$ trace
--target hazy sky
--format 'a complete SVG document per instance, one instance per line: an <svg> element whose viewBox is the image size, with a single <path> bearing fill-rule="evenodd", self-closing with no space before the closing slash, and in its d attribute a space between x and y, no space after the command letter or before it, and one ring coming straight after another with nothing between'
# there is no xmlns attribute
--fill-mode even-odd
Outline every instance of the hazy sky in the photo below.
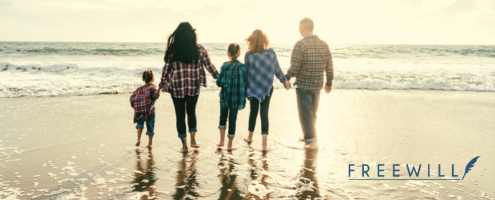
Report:
<svg viewBox="0 0 495 200"><path fill-rule="evenodd" d="M110 42L164 42L181 21L189 21L197 30L200 42L242 42L255 29L261 29L267 33L271 41L293 43L299 39L298 24L299 20L305 17L311 17L315 23L315 33L331 44L495 44L495 0L324 0L320 1L304 0L297 1L275 0L242 0L238 1L210 0L183 0L179 1L159 0L0 0L0 41L87 41Z"/></svg>

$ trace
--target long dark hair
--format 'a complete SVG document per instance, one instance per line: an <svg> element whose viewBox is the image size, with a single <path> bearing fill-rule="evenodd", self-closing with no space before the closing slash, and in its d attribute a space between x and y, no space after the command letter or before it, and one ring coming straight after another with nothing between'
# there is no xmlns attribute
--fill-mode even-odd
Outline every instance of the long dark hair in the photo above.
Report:
<svg viewBox="0 0 495 200"><path fill-rule="evenodd" d="M185 63L191 63L199 61L199 53L197 45L197 36L195 30L189 22L183 22L179 24L176 30L172 33L168 39L167 46L165 53L164 60L166 63L167 61L174 62L179 61Z"/></svg>
<svg viewBox="0 0 495 200"><path fill-rule="evenodd" d="M229 63L227 64L232 65L238 60L236 59L240 56L239 54L240 48L239 44L233 43L231 44L230 44L228 48L228 52L230 53L231 57L231 59Z"/></svg>

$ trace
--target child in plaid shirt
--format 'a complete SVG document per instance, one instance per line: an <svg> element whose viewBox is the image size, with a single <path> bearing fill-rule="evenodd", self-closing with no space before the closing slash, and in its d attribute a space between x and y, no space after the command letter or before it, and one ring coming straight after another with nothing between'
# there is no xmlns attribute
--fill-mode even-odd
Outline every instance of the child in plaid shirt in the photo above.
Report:
<svg viewBox="0 0 495 200"><path fill-rule="evenodd" d="M145 84L137 89L131 96L130 99L131 106L134 110L134 123L137 123L136 129L137 129L138 140L137 141L136 146L139 146L142 132L144 127L144 122L146 122L147 131L146 133L149 137L149 142L147 146L150 150L152 147L152 141L154 134L155 110L154 105L155 101L159 98L160 92L153 84L154 80L154 74L151 70L147 70L143 72L142 79Z"/></svg>
<svg viewBox="0 0 495 200"><path fill-rule="evenodd" d="M219 127L220 131L220 143L216 146L220 147L224 146L225 130L228 116L229 128L228 136L229 140L228 145L228 150L233 150L232 145L233 139L235 135L236 121L238 110L242 110L245 106L246 102L247 74L247 67L236 59L240 56L240 46L234 43L229 45L227 54L230 60L230 61L223 64L221 68L220 74L216 82L217 86L221 87L220 96L221 110Z"/></svg>

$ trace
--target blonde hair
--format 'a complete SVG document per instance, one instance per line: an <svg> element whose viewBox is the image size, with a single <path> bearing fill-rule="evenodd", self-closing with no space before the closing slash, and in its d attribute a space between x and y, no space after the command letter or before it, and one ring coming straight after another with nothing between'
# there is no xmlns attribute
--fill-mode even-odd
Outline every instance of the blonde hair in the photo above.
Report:
<svg viewBox="0 0 495 200"><path fill-rule="evenodd" d="M142 76L143 80L147 83L154 79L154 74L152 70L147 70L143 72Z"/></svg>
<svg viewBox="0 0 495 200"><path fill-rule="evenodd" d="M300 22L300 26L304 27L305 28L309 31L313 31L314 27L314 22L309 18L303 18Z"/></svg>
<svg viewBox="0 0 495 200"><path fill-rule="evenodd" d="M233 43L231 44L230 44L228 48L228 52L230 53L231 57L231 59L228 64L231 65L233 65L237 59L240 55L239 52L240 54L240 48L239 44Z"/></svg>
<svg viewBox="0 0 495 200"><path fill-rule="evenodd" d="M247 38L245 40L248 44L248 51L249 53L253 53L262 52L268 49L269 43L269 41L267 35L260 30L259 29L255 29L252 34Z"/></svg>

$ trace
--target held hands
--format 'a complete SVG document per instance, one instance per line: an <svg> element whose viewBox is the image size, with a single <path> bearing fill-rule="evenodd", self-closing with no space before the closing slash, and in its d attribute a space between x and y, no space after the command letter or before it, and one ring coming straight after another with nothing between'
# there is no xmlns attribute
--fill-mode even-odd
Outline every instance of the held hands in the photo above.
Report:
<svg viewBox="0 0 495 200"><path fill-rule="evenodd" d="M291 87L291 83L288 81L287 81L284 83L284 87L287 89L285 90L289 90Z"/></svg>
<svg viewBox="0 0 495 200"><path fill-rule="evenodd" d="M331 86L325 86L325 90L326 94L329 94L331 92L332 88Z"/></svg>

